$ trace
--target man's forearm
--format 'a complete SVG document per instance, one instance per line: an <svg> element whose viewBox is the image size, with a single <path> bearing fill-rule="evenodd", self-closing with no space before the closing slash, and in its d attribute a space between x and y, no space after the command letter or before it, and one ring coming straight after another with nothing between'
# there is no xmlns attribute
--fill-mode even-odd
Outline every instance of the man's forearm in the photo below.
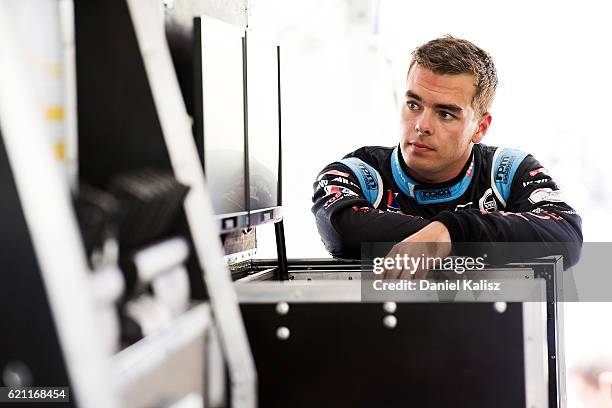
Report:
<svg viewBox="0 0 612 408"><path fill-rule="evenodd" d="M340 210L333 214L329 222L317 220L319 231L324 239L325 245L332 254L337 257L358 259L361 255L361 242L399 242L417 232L429 224L429 220L416 216L405 215L388 212L382 212L378 210L365 207L348 207ZM328 230L332 229L325 234L321 230Z"/></svg>
<svg viewBox="0 0 612 408"><path fill-rule="evenodd" d="M454 242L529 242L535 244L525 248L535 256L564 255L564 265L568 267L577 263L579 256L579 250L582 243L582 235L580 226L581 220L575 213L566 214L549 206L547 210L536 212L506 212L500 211L483 214L477 211L445 212L439 214L434 218L446 225ZM501 258L497 259L498 262L515 261L521 256L527 256L527 254L508 253L504 254L500 253ZM554 253L560 249L564 253ZM563 242L570 245L563 246Z"/></svg>

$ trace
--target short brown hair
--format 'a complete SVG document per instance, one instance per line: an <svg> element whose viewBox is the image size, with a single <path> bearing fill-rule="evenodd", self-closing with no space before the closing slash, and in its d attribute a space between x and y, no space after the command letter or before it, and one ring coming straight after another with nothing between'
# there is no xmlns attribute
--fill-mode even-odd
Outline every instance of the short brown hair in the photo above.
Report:
<svg viewBox="0 0 612 408"><path fill-rule="evenodd" d="M474 108L480 115L490 110L498 82L496 70L492 58L488 53L467 40L455 38L450 35L432 40L412 51L412 58L408 73L416 63L438 75L449 74L470 74L474 76L476 90L472 102Z"/></svg>

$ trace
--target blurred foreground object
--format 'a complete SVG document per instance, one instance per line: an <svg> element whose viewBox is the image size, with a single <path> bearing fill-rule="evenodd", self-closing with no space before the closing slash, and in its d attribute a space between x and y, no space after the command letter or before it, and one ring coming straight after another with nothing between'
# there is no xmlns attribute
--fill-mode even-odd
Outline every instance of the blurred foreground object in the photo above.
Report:
<svg viewBox="0 0 612 408"><path fill-rule="evenodd" d="M612 359L608 356L600 356L589 361L584 361L571 368L569 377L578 397L583 404L585 408L612 408Z"/></svg>

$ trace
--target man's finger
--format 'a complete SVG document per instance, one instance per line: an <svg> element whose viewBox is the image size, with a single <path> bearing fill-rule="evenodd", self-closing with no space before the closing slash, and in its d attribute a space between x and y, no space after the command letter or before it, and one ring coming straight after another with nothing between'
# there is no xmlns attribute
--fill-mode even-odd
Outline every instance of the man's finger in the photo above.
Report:
<svg viewBox="0 0 612 408"><path fill-rule="evenodd" d="M398 269L396 265L391 268L385 270L384 279L399 279L402 273L402 269Z"/></svg>
<svg viewBox="0 0 612 408"><path fill-rule="evenodd" d="M411 270L407 269L403 269L401 275L400 273L399 279L411 280L414 279L415 275Z"/></svg>
<svg viewBox="0 0 612 408"><path fill-rule="evenodd" d="M428 270L424 268L421 268L415 273L416 279L426 279L428 274Z"/></svg>

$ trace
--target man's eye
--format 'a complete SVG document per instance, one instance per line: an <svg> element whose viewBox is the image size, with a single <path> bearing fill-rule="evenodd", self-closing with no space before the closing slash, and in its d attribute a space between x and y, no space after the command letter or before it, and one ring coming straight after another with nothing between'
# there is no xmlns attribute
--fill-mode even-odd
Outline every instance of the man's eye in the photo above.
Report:
<svg viewBox="0 0 612 408"><path fill-rule="evenodd" d="M440 111L439 114L442 119L446 120L450 120L454 118L454 115L453 115L448 112L444 111Z"/></svg>
<svg viewBox="0 0 612 408"><path fill-rule="evenodd" d="M419 109L419 105L414 102L410 101L407 101L406 103L409 110L415 111Z"/></svg>

